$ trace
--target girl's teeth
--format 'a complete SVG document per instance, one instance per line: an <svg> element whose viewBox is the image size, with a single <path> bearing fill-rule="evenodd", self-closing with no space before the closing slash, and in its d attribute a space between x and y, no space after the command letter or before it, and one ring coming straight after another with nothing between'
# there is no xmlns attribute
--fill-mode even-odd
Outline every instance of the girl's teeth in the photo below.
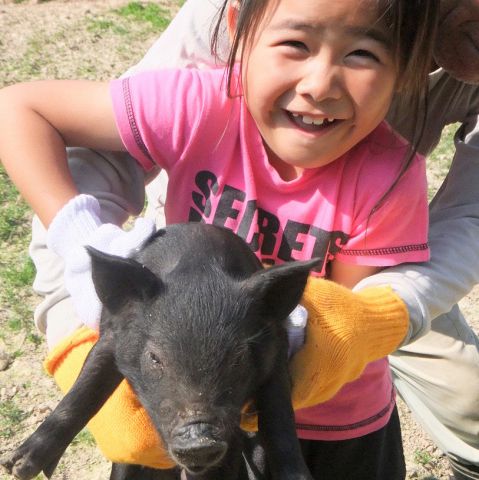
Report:
<svg viewBox="0 0 479 480"><path fill-rule="evenodd" d="M297 113L292 113L292 116L296 118L300 117L303 123L308 124L306 125L311 125L322 126L325 121L330 123L335 120L333 119L335 118L329 118L325 119L323 118L319 119L315 119L311 117L306 115L302 116Z"/></svg>
<svg viewBox="0 0 479 480"><path fill-rule="evenodd" d="M304 123L310 125L320 125L324 122L322 120L318 121L319 120L315 120L311 117L307 116L303 116L302 120L303 122Z"/></svg>

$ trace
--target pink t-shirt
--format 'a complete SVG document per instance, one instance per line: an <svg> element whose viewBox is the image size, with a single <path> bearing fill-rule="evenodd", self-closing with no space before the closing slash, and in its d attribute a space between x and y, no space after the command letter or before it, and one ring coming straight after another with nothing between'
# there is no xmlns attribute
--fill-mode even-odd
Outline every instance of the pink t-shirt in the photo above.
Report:
<svg viewBox="0 0 479 480"><path fill-rule="evenodd" d="M390 266L405 262L420 262L429 260L427 241L428 212L424 158L416 156L403 176L375 213L370 213L398 176L408 151L405 142L384 123L346 154L327 166L305 170L300 177L290 181L284 181L269 163L262 139L241 95L226 96L224 70L198 70L188 69L149 72L112 82L111 91L117 123L124 145L146 170L158 165L168 171L169 181L165 211L168 223L200 221L230 228L243 238L264 263L279 263L296 259L323 258L323 263L314 274L326 276L331 259L357 265ZM302 438L337 440L358 437L377 430L388 422L394 403L394 393L387 358L370 364L358 380L347 385L329 402L296 412L298 435Z"/></svg>

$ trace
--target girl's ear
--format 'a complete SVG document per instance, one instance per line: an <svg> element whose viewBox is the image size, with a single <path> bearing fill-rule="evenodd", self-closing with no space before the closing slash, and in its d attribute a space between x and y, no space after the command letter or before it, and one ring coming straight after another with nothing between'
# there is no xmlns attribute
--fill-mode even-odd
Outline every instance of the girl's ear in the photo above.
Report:
<svg viewBox="0 0 479 480"><path fill-rule="evenodd" d="M227 13L226 17L228 34L230 41L232 41L235 35L236 30L237 22L240 6L240 0L231 0L228 5L227 9Z"/></svg>

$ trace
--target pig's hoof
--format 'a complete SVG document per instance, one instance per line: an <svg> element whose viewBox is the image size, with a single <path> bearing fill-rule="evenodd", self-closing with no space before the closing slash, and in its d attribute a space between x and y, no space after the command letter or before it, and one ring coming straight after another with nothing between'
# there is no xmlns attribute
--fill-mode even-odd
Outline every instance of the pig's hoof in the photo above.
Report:
<svg viewBox="0 0 479 480"><path fill-rule="evenodd" d="M33 478L43 471L48 478L50 477L53 471L56 466L57 462L54 462L54 465L50 464L46 466L34 460L28 450L26 450L20 446L19 448L12 452L1 457L0 460L0 464L11 474L15 477L21 480L29 480Z"/></svg>
<svg viewBox="0 0 479 480"><path fill-rule="evenodd" d="M24 480L28 480L35 477L39 472L40 474L41 469L35 467L29 459L20 453L18 449L11 453L4 455L0 460L0 464L11 474L17 478Z"/></svg>

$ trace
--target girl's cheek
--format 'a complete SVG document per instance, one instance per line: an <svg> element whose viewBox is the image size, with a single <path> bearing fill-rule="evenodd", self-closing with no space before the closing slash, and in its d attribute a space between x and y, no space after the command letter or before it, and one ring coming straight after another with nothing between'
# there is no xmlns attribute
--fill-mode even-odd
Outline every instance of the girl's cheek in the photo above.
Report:
<svg viewBox="0 0 479 480"><path fill-rule="evenodd" d="M370 75L369 78L366 74L361 85L358 86L358 90L362 89L365 96L379 99L383 99L391 98L396 90L396 75L392 74L388 75Z"/></svg>

